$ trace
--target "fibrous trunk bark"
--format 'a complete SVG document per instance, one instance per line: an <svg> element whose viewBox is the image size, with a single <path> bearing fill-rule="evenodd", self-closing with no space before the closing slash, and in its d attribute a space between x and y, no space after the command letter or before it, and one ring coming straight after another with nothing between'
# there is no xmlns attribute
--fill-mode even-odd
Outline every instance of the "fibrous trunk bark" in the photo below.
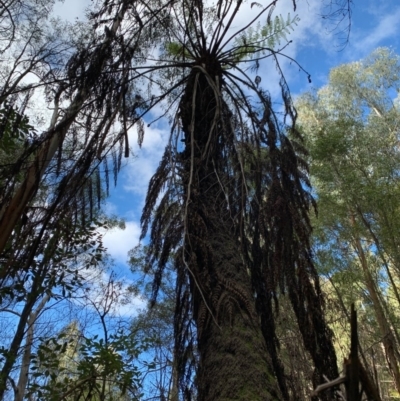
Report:
<svg viewBox="0 0 400 401"><path fill-rule="evenodd" d="M183 192L185 203L185 232L182 265L190 276L194 318L197 326L198 344L200 360L197 384L199 401L272 400L280 398L275 379L263 338L259 319L256 312L250 277L240 253L240 239L235 227L234 213L229 204L229 194L225 193L224 184L230 178L221 166L222 150L222 139L235 134L229 131L229 112L219 93L218 65L212 72L194 68L189 78L185 93L180 104L180 116L184 135L185 149L181 154Z"/></svg>

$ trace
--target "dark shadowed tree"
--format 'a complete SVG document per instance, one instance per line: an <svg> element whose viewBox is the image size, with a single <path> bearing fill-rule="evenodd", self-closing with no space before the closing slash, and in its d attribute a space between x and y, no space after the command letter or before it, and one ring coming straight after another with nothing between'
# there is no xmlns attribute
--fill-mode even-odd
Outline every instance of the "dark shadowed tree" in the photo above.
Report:
<svg viewBox="0 0 400 401"><path fill-rule="evenodd" d="M131 68L143 59L147 41L156 37L150 31L144 36L142 28L147 25L145 20L138 21L130 16L145 6L141 3L122 1L115 4L102 4L91 14L89 26L51 25L49 21L50 1L11 1L6 3L8 13L0 12L2 28L8 23L12 30L0 30L3 47L0 67L0 192L0 305L14 311L17 318L15 328L10 328L10 342L2 345L2 358L0 372L0 400L12 382L25 340L25 351L31 346L28 341L37 315L49 299L56 299L59 291L71 292L71 280L77 285L78 269L76 258L81 251L87 253L88 260L98 245L95 240L93 221L98 218L101 200L108 188L108 179L113 172L115 180L124 150L128 154L127 130L146 107L132 104L133 81L137 73ZM48 129L42 131L34 117L29 120L26 116L39 101L53 109ZM21 390L15 391L17 399L26 386L26 374L18 386ZM88 264L94 266L102 256L98 252ZM23 79L34 74L37 81L28 83ZM29 365L29 351L26 359L25 366ZM29 124L35 125L35 132Z"/></svg>
<svg viewBox="0 0 400 401"><path fill-rule="evenodd" d="M144 238L150 225L150 242L147 263L155 269L153 296L155 301L163 276L163 271L173 255L177 278L175 320L175 344L180 385L185 399L191 399L191 381L195 381L198 401L297 399L299 395L290 389L280 355L280 348L276 330L276 322L281 294L287 293L307 352L311 358L314 370L313 385L338 376L336 358L332 344L331 333L324 320L323 303L318 277L313 264L309 240L311 231L309 212L313 205L301 137L294 127L296 117L285 79L281 74L283 116L279 118L272 108L270 94L259 87L260 79L254 84L239 62L252 63L256 71L261 67L261 60L269 56L274 59L279 70L280 49L278 39L284 39L296 19L271 18L276 1L266 6L252 3L261 10L256 19L267 13L266 24L255 30L242 29L233 35L230 29L242 5L241 1L220 1L209 9L202 1L190 2L182 1L172 7L171 13L176 16L179 29L165 48L163 65L169 72L162 77L172 101L178 104L169 143L158 169L151 180L142 219ZM194 346L198 347L199 363L192 358Z"/></svg>
<svg viewBox="0 0 400 401"><path fill-rule="evenodd" d="M26 148L4 174L5 179L1 181L0 214L0 255L6 256L4 252L13 240L13 231L27 212L47 175L52 173L55 197L53 205L57 207L73 202L73 198L87 183L89 177L99 173L99 165L104 162L107 177L109 170L106 160L112 154L115 176L119 169L123 152L128 156L127 130L138 121L140 131L140 115L147 110L150 103L134 101L140 90L134 87L135 79L141 75L134 68L143 61L150 44L154 45L161 34L150 20L167 6L168 2L134 2L125 0L111 3L107 1L92 10L87 26L65 26L60 23L53 28L48 21L48 1L35 2L39 11L28 18L10 20L11 28L17 24L18 32L17 38L11 33L4 32L4 37L11 41L0 72L4 82L0 88L0 110L7 101L23 112L38 96L53 111L47 129L37 134L36 138L26 144ZM13 266L1 266L0 278L4 278L13 273ZM27 84L24 80L30 74L37 76L37 82ZM135 16L142 15L150 5L153 9L141 18ZM10 10L20 3L16 1L10 3ZM64 170L60 170L60 165L68 158L70 163L64 163ZM14 16L10 11L9 18Z"/></svg>

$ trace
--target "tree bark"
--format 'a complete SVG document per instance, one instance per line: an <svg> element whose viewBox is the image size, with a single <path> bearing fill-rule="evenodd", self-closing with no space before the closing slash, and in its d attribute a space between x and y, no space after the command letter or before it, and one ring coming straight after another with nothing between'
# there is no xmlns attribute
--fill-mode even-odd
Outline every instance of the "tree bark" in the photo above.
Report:
<svg viewBox="0 0 400 401"><path fill-rule="evenodd" d="M193 304L193 315L197 326L198 346L200 357L199 371L197 377L198 401L269 400L280 399L280 395L262 335L260 320L257 315L250 277L240 253L240 240L236 231L228 200L228 195L224 191L224 172L220 167L220 160L224 156L220 150L221 131L229 127L229 112L219 93L218 66L212 66L215 76L201 68L193 68L183 97L180 104L180 115L185 136L185 149L181 154L182 178L185 206L183 265L190 273Z"/></svg>
<svg viewBox="0 0 400 401"><path fill-rule="evenodd" d="M224 400L272 400L279 399L276 382L263 339L261 329L252 298L248 275L237 254L238 250L230 236L216 231L210 242L211 246L217 255L214 260L216 275L212 277L203 277L215 283L209 287L211 294L218 294L217 305L213 304L213 318L206 309L199 293L194 297L205 315L198 314L196 321L199 332L198 345L200 353L200 366L198 382L199 401ZM204 271L202 276L208 276Z"/></svg>

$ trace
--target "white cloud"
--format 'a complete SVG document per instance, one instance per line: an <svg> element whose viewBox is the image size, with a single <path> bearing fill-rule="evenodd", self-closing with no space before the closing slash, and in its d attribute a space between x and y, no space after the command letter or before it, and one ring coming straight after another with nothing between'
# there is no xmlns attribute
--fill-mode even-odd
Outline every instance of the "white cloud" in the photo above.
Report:
<svg viewBox="0 0 400 401"><path fill-rule="evenodd" d="M332 44L333 33L328 28L321 16L323 12L323 2L320 0L312 0L297 2L297 8L295 12L293 9L293 4L292 0L281 0L276 3L276 7L272 15L272 19L281 15L285 22L289 13L291 21L296 14L300 19L296 25L291 26L295 29L285 36L292 42L281 53L285 56L277 55L280 67L286 79L290 83L296 81L302 80L307 83L307 75L299 69L295 62L300 51L307 47L321 48L328 52L334 52ZM262 79L261 86L269 91L273 97L279 101L281 94L281 90L279 85L280 75L276 67L274 59L272 57L261 62L260 67L257 73ZM232 29L232 34L236 31L247 24L261 9L255 6L251 7L251 3L244 3ZM285 39L281 37L281 45L276 44L275 51L283 47L286 43ZM259 20L261 25L265 24L268 13L267 11ZM256 74L255 72L247 71L249 76L254 80ZM307 65L300 65L303 67L307 70ZM249 65L244 65L240 67L248 67Z"/></svg>
<svg viewBox="0 0 400 401"><path fill-rule="evenodd" d="M113 215L117 214L118 209L116 205L110 201L108 200L104 203L103 209L105 213L105 214L109 215Z"/></svg>
<svg viewBox="0 0 400 401"><path fill-rule="evenodd" d="M144 140L141 149L137 144L137 134L135 129L131 130L129 135L133 150L136 157L129 162L126 174L127 175L124 189L129 192L133 192L137 196L141 197L143 202L148 187L149 181L156 169L162 157L167 142L169 137L169 133L168 129L160 129L146 126L145 131Z"/></svg>
<svg viewBox="0 0 400 401"><path fill-rule="evenodd" d="M74 296L71 300L75 304L83 306L94 312L102 313L107 310L110 316L115 317L126 317L131 318L147 307L147 301L143 296L135 294L130 290L130 286L135 283L132 279L117 276L114 271L102 271L95 268L90 268L80 272L85 280L85 286L76 290Z"/></svg>
<svg viewBox="0 0 400 401"><path fill-rule="evenodd" d="M129 290L129 286L134 282L126 278L116 279L111 285L109 272L102 272L101 277L92 281L92 285L88 293L87 291L85 296L89 299L88 306L96 304L100 311L108 309L108 305L111 305L110 312L113 316L126 317L133 317L140 311L147 307L147 300L140 295L135 295Z"/></svg>
<svg viewBox="0 0 400 401"><path fill-rule="evenodd" d="M140 227L138 223L134 221L128 221L124 230L116 228L106 232L103 237L103 243L106 248L108 252L116 262L123 263L125 264L128 258L128 251L135 247L139 243L140 231Z"/></svg>
<svg viewBox="0 0 400 401"><path fill-rule="evenodd" d="M139 312L147 308L148 302L149 301L140 296L135 296L128 302L121 304L118 305L113 312L114 314L119 316L122 317L132 317L136 316Z"/></svg>

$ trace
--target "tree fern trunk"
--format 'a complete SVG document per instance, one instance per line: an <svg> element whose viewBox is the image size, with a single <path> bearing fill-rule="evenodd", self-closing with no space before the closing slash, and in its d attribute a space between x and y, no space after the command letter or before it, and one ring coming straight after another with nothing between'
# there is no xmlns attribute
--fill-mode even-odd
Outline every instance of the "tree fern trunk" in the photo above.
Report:
<svg viewBox="0 0 400 401"><path fill-rule="evenodd" d="M216 271L206 277L207 273L203 272L202 276L212 282L209 291L215 297L209 303L214 316L207 309L201 296L194 287L196 294L195 299L198 304L199 312L197 316L197 323L199 334L198 343L200 354L200 365L198 381L199 400L203 401L220 400L272 400L279 399L275 380L261 332L259 321L254 309L249 283L249 277L238 255L238 248L227 233L223 234L220 230L215 230L210 241L215 256L213 262Z"/></svg>
<svg viewBox="0 0 400 401"><path fill-rule="evenodd" d="M214 68L214 75L193 69L180 105L180 116L185 137L185 150L181 153L182 177L185 205L185 238L182 268L187 269L191 278L191 288L193 303L193 315L197 326L200 363L197 381L199 401L230 400L271 400L280 398L272 368L263 339L259 319L256 313L254 296L252 292L250 276L241 256L240 239L235 231L234 212L229 204L229 194L225 192L225 184L229 178L220 166L223 155L221 150L222 130L230 129L228 109L219 94L218 68Z"/></svg>

